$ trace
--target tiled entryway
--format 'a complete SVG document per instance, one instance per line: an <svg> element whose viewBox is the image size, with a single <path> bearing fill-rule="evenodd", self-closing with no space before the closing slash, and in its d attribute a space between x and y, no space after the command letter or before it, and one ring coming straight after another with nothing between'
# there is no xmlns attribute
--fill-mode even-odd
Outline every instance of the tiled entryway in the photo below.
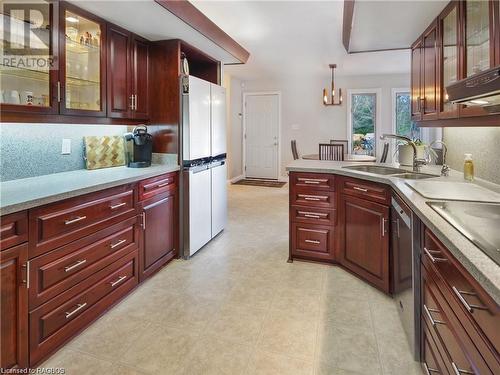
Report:
<svg viewBox="0 0 500 375"><path fill-rule="evenodd" d="M67 375L100 374L121 375L144 374L228 375L247 374L292 375L296 374L381 375L409 375L421 373L419 367L413 360L393 300L338 267L301 262L287 263L288 247L288 188L264 188L232 185L229 189L229 223L225 231L189 261L176 260L162 270L46 362L41 367L65 367Z"/></svg>

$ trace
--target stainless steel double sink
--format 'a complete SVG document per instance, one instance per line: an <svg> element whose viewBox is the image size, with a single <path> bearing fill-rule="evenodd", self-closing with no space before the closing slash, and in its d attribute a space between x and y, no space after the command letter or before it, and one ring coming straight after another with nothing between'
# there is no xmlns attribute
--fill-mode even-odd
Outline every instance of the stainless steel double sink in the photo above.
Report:
<svg viewBox="0 0 500 375"><path fill-rule="evenodd" d="M342 168L353 170L381 175L383 175L405 179L409 179L413 180L424 179L438 177L440 177L437 175L415 172L408 171L404 169L383 166L373 165L357 165L353 166L345 166Z"/></svg>

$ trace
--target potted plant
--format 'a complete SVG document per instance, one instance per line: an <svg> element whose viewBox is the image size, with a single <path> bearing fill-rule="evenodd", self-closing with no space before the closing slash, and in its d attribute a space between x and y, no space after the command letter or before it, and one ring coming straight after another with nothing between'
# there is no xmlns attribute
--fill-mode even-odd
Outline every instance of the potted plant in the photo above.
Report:
<svg viewBox="0 0 500 375"><path fill-rule="evenodd" d="M413 166L413 148L411 145L404 143L406 144L398 144L398 160L400 165L409 166ZM425 152L426 146L421 140L417 138L418 139L413 139L417 149L417 158L421 159L425 159Z"/></svg>

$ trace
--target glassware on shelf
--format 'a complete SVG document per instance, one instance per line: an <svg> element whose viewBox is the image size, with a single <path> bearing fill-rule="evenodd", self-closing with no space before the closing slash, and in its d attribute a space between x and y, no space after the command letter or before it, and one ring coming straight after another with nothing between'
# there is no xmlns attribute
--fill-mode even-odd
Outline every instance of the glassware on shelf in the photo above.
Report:
<svg viewBox="0 0 500 375"><path fill-rule="evenodd" d="M486 70L490 67L490 24L489 16L490 2L481 0L468 0L466 3L466 33L465 37L466 53L466 71L467 77L480 72Z"/></svg>
<svg viewBox="0 0 500 375"><path fill-rule="evenodd" d="M457 107L449 101L447 92L446 91L446 87L457 81L458 61L457 24L457 8L455 7L446 16L443 20L442 24L443 66L443 80L442 84L443 90L443 111L451 111Z"/></svg>
<svg viewBox="0 0 500 375"><path fill-rule="evenodd" d="M66 62L66 83L65 87L66 99L66 108L71 109L98 111L101 109L100 87L101 83L100 75L101 51L101 28L100 24L70 11L66 10L65 16L66 24L66 36L65 40Z"/></svg>

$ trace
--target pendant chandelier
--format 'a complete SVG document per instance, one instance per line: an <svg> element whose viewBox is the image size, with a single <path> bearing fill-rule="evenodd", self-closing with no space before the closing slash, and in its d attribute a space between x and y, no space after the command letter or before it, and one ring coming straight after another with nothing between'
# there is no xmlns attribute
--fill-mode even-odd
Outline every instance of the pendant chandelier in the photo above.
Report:
<svg viewBox="0 0 500 375"><path fill-rule="evenodd" d="M342 96L342 92L340 88L338 90L338 102L335 102L335 92L334 75L334 71L337 66L336 64L330 64L329 66L331 70L331 96L330 101L328 97L328 92L327 88L323 89L323 104L326 106L330 106L341 105L343 100Z"/></svg>

